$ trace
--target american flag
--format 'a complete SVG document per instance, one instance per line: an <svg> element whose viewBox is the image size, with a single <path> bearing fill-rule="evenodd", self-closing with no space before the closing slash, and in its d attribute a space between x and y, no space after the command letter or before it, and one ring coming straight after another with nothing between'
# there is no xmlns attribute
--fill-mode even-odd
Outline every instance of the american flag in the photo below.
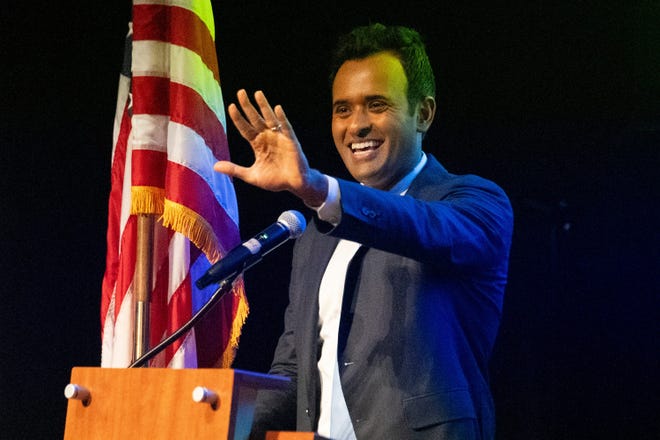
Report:
<svg viewBox="0 0 660 440"><path fill-rule="evenodd" d="M229 178L212 170L214 162L229 159L225 129L226 125L215 47L215 30L210 0L133 0L133 26L129 25L124 66L120 79L113 140L106 269L102 289L101 319L102 323L102 367L126 367L131 363L133 352L137 219L138 214L155 214L157 219L154 228L151 301L150 346L155 345L186 322L214 292L214 286L199 291L193 282L229 250L240 243L237 204L233 185ZM151 366L178 368L211 367L229 367L233 360L242 325L249 311L242 282L239 278L232 293L225 296L196 327L151 361Z"/></svg>

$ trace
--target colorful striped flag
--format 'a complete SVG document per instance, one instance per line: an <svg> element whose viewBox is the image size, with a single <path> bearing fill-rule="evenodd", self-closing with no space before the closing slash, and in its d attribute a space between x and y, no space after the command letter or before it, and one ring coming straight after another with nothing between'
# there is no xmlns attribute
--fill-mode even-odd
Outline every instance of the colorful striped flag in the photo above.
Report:
<svg viewBox="0 0 660 440"><path fill-rule="evenodd" d="M229 159L225 129L226 123L218 73L213 15L210 0L133 0L133 24L129 29L124 67L120 80L114 132L109 207L106 272L103 280L101 313L102 329L102 367L127 367L131 362L133 353L134 315L134 280L136 265L137 214L155 214L150 315L150 347L155 345L182 325L204 304L214 291L214 286L199 291L193 282L229 250L240 243L237 203L231 179L212 170L215 161ZM151 366L178 368L211 367L229 367L233 360L241 329L249 309L240 278L233 289L196 327L151 361Z"/></svg>

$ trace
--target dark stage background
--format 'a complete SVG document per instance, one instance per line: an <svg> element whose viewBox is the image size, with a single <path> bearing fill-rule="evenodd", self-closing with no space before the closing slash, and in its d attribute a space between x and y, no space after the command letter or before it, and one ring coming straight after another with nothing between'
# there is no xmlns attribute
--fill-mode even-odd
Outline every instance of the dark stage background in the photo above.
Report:
<svg viewBox="0 0 660 440"><path fill-rule="evenodd" d="M328 54L338 34L371 21L408 24L425 33L438 80L439 115L426 141L426 152L432 152L454 173L476 173L500 183L510 195L516 214L516 227L502 328L492 363L492 383L498 411L498 430L500 439L650 439L659 437L658 289L659 247L658 180L660 128L660 1L588 1L464 3L440 1L432 2L344 2L341 7L303 2L214 2L221 79L226 103L232 101L238 88L264 89L272 102L283 104L314 167L344 176L329 133ZM100 364L100 287L104 266L112 123L129 6L124 2L9 2L2 6L2 114L1 123L2 238L0 438L62 438L66 404L63 394L72 367ZM245 275L252 309L234 367L265 372L282 324L291 248L288 244ZM248 238L272 222L286 209L307 210L287 194L271 194L237 183L243 237ZM230 148L235 162L250 163L249 149L230 126Z"/></svg>

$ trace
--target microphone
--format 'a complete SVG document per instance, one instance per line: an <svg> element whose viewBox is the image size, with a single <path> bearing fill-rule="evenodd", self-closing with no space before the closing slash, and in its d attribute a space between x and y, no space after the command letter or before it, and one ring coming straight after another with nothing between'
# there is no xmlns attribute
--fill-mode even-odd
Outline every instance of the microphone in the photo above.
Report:
<svg viewBox="0 0 660 440"><path fill-rule="evenodd" d="M278 217L277 221L249 240L229 251L223 258L206 271L195 283L198 288L202 289L211 284L220 282L249 268L258 262L267 254L291 238L298 238L306 228L306 222L302 214L294 210L289 210L284 212Z"/></svg>

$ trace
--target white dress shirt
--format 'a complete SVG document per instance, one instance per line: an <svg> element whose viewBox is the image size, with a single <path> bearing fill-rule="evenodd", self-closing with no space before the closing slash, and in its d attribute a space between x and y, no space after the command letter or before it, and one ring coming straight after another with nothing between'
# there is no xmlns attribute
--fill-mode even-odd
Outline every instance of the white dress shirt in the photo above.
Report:
<svg viewBox="0 0 660 440"><path fill-rule="evenodd" d="M333 440L352 440L356 438L340 382L337 354L338 335L346 274L349 263L361 245L352 241L341 239L338 244L329 262L321 282L319 292L319 314L320 336L323 342L318 368L320 373L321 387L320 416L317 430L318 434ZM341 222L341 197L337 180L327 175L328 185L328 194L323 204L315 209L319 218L336 226ZM390 192L404 195L411 183L427 162L426 156L423 152L420 160L413 170L391 188Z"/></svg>

